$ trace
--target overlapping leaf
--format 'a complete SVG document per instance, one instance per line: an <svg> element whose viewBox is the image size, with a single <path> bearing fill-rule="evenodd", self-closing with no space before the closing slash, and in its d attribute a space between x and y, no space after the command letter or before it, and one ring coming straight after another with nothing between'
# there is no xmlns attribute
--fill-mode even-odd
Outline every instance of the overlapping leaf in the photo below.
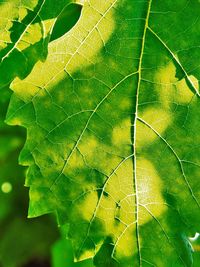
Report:
<svg viewBox="0 0 200 267"><path fill-rule="evenodd" d="M200 4L198 0L189 1L185 0L170 1L89 0L83 2L82 16L77 25L69 32L62 37L50 43L48 57L44 63L38 62L29 76L25 80L16 79L12 84L13 95L7 117L7 123L21 125L27 128L27 141L20 158L21 163L29 166L26 183L30 188L30 201L29 216L32 217L55 210L61 223L70 222L70 235L73 241L77 259L94 258L95 266L146 266L192 266L192 250L187 237L199 230L200 220L200 211L199 168L200 164L199 137L199 82L200 74L198 57L199 53L200 28L199 13Z"/></svg>
<svg viewBox="0 0 200 267"><path fill-rule="evenodd" d="M0 24L0 74L1 72L0 81L0 88L1 88L7 85L17 76L21 78L25 78L38 60L44 61L47 54L47 46L51 36L52 31L57 20L62 13L70 4L76 2L72 0L61 0L55 5L54 1L48 0L34 0L30 1L24 0L5 0L0 3L0 15L1 19ZM71 17L66 17L66 24L70 25Z"/></svg>

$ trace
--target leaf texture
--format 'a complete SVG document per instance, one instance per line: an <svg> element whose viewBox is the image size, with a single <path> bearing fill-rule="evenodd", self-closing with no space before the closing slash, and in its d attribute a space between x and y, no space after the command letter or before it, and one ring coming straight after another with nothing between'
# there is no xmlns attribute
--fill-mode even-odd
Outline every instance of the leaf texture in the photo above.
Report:
<svg viewBox="0 0 200 267"><path fill-rule="evenodd" d="M69 4L75 2L72 0L60 0L56 6L53 1L47 0L34 0L30 1L24 0L5 0L0 3L0 15L1 19L0 26L0 70L1 74L0 81L0 89L6 86L17 76L23 79L30 73L35 63L39 60L44 61L47 54L47 47L51 33L57 20L57 19L62 12Z"/></svg>
<svg viewBox="0 0 200 267"><path fill-rule="evenodd" d="M27 197L27 189L23 188L25 174L23 167L18 165L17 161L18 155L23 143L24 137L24 130L20 127L10 127L3 122L10 97L10 93L8 90L4 90L1 94L0 103L1 108L0 113L0 267L16 267L28 265L35 258L45 261L45 259L49 259L49 252L52 245L58 237L58 232L56 226L55 220L49 216L43 217L30 221L28 221L26 216L28 200Z"/></svg>
<svg viewBox="0 0 200 267"><path fill-rule="evenodd" d="M200 76L199 59L200 22L199 17L200 3L196 0L177 0L173 1L149 0L134 1L128 0L88 0L82 2L83 7L81 17L76 26L67 33L49 44L47 59L43 62L37 62L30 75L23 79L16 78L12 83L13 94L7 116L7 123L17 125L21 125L27 128L27 140L20 157L21 164L29 166L26 183L30 188L30 197L29 218L53 211L57 212L60 224L70 223L70 236L73 241L76 260L94 258L95 265L99 267L162 266L192 266L192 248L187 237L198 231L200 223L200 199L199 176L200 156L199 145L200 141L199 132L199 80Z"/></svg>

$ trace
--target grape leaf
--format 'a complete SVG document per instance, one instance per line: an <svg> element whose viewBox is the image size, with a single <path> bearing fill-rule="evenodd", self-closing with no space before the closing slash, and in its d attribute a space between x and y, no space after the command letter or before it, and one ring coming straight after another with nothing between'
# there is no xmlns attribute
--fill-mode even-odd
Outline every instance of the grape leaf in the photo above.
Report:
<svg viewBox="0 0 200 267"><path fill-rule="evenodd" d="M193 257L193 261L194 259L193 265L194 267L198 267L200 260L200 245L199 247L200 241L199 235L197 232L194 237L190 239L191 243L193 247L194 252Z"/></svg>
<svg viewBox="0 0 200 267"><path fill-rule="evenodd" d="M69 239L66 239L66 233L67 233L69 229L68 225L65 225L60 228L61 232L61 237L52 247L52 267L93 267L92 260L86 260L79 262L74 263L74 261L73 250L72 245Z"/></svg>
<svg viewBox="0 0 200 267"><path fill-rule="evenodd" d="M79 13L77 9L72 13L68 13L68 9L72 9L70 4L75 2L72 0L61 0L55 5L53 1L49 0L34 0L30 1L24 0L6 0L0 3L0 15L1 19L0 26L0 70L1 74L0 81L0 88L2 88L9 84L16 76L20 77L21 79L25 78L32 69L35 63L39 60L44 61L47 54L47 46L51 36L54 26L65 9L67 12L65 17L66 19L65 25L71 25L71 20L70 15L74 18L78 19L77 14Z"/></svg>
<svg viewBox="0 0 200 267"><path fill-rule="evenodd" d="M99 267L116 266L124 267L135 266L192 266L192 248L187 237L198 231L200 223L200 211L199 168L200 164L199 137L199 84L200 72L198 58L199 53L200 27L199 12L200 4L198 0L148 1L87 0L83 2L82 14L78 23L66 34L50 43L48 49L48 56L45 62L37 62L30 75L23 80L16 77L11 86L13 93L7 116L7 123L15 125L21 125L27 128L27 140L20 157L21 164L29 166L26 183L30 188L30 197L29 218L53 211L57 212L60 224L70 223L70 236L73 242L76 260L94 258L95 265Z"/></svg>
<svg viewBox="0 0 200 267"><path fill-rule="evenodd" d="M52 244L58 237L58 233L55 221L52 217L48 216L29 221L27 219L28 192L23 186L25 174L23 167L17 164L17 160L19 152L23 144L24 137L24 133L23 129L16 127L10 127L3 122L10 97L9 91L4 90L1 95L0 102L1 107L0 114L0 267L21 267L33 260L36 259L40 262L50 258L50 248Z"/></svg>

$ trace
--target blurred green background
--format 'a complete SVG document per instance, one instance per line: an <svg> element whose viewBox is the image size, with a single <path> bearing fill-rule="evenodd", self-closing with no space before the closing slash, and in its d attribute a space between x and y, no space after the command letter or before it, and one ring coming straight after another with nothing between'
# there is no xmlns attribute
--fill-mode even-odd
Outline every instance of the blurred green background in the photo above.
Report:
<svg viewBox="0 0 200 267"><path fill-rule="evenodd" d="M18 164L18 156L25 140L25 131L20 127L7 126L4 121L11 92L2 89L0 101L0 267L86 267L92 267L92 261L89 260L78 263L73 263L73 251L70 241L66 239L67 226L60 230L57 225L55 216L53 214L44 216L34 219L27 219L28 203L28 188L24 188L25 175L26 169Z"/></svg>

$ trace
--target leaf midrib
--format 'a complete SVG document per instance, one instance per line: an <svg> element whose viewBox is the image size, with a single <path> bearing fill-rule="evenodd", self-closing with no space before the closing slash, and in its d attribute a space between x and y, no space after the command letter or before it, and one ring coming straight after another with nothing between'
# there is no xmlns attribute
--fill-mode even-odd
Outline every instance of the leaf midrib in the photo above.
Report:
<svg viewBox="0 0 200 267"><path fill-rule="evenodd" d="M152 0L149 0L148 7L146 15L144 29L142 39L141 50L139 59L138 72L138 81L136 91L136 92L135 115L133 127L134 132L133 133L133 169L134 175L133 173L134 179L134 185L135 197L136 217L136 239L138 251L138 261L140 267L141 265L142 260L141 253L140 237L139 228L139 199L138 194L137 173L137 165L136 150L137 124L138 116L139 92L142 76L142 66L144 51L146 38L146 34L149 22L150 13L152 2Z"/></svg>

